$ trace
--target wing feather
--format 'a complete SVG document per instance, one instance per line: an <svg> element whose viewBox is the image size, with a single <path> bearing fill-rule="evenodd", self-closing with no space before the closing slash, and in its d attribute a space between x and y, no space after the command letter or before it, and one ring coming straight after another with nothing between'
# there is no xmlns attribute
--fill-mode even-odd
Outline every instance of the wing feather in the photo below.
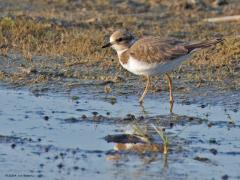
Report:
<svg viewBox="0 0 240 180"><path fill-rule="evenodd" d="M174 39L162 40L160 38L156 37L144 37L144 38L137 40L131 47L129 51L130 56L141 61L144 61L150 63L159 63L174 59L187 54L189 51L185 48L184 43L183 41L175 40Z"/></svg>

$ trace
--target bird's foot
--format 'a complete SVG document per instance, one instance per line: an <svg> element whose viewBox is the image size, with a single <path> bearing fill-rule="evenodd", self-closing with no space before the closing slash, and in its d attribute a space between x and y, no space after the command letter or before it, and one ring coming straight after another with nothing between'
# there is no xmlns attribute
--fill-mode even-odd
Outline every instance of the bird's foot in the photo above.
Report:
<svg viewBox="0 0 240 180"><path fill-rule="evenodd" d="M174 112L173 111L173 107L174 103L173 99L172 102L170 99L170 113Z"/></svg>
<svg viewBox="0 0 240 180"><path fill-rule="evenodd" d="M140 105L142 105L144 101L143 102L143 98L140 98L139 101Z"/></svg>

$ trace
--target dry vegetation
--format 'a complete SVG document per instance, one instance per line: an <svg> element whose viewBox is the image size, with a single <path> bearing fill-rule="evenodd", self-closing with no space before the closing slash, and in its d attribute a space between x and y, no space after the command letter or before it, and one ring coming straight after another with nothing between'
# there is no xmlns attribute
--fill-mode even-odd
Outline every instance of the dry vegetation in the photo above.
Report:
<svg viewBox="0 0 240 180"><path fill-rule="evenodd" d="M239 69L240 53L240 21L217 23L202 22L204 18L231 15L233 15L240 12L240 3L236 0L227 1L229 4L217 5L214 0L198 1L195 4L185 0L177 1L160 0L138 1L132 0L124 1L116 0L112 1L108 0L93 0L89 1L69 0L41 0L37 1L25 0L18 1L14 0L7 1L4 0L0 2L1 13L0 24L0 34L1 62L8 61L8 67L16 66L15 71L11 71L2 64L0 68L0 78L5 81L20 82L24 84L44 82L51 80L57 80L65 77L70 78L107 80L112 79L120 67L117 63L116 56L112 50L103 50L100 48L103 42L112 31L117 28L127 27L139 36L144 34L159 35L163 37L170 36L182 39L196 41L202 39L209 39L214 36L221 35L225 36L226 40L224 43L210 50L205 50L195 55L194 60L183 66L178 73L185 72L182 76L198 83L203 81L216 82L228 82L234 87L239 87L240 81ZM189 64L195 72L197 73L193 73L189 69ZM16 58L13 54L22 56L22 58ZM20 64L15 62L20 60ZM42 58L45 60L37 61Z"/></svg>

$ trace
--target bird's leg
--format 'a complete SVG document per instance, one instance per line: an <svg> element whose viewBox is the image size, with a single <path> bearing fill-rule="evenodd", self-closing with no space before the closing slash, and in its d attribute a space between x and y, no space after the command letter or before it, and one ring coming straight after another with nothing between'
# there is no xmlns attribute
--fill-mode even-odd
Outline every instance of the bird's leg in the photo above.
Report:
<svg viewBox="0 0 240 180"><path fill-rule="evenodd" d="M170 74L166 74L166 75L168 79L169 91L169 95L170 103L173 103L174 101L172 93L172 80L170 76L168 75Z"/></svg>
<svg viewBox="0 0 240 180"><path fill-rule="evenodd" d="M139 104L140 102L142 105L143 101L143 100L145 96L147 93L150 83L150 77L149 76L145 76L147 77L147 83L143 93L139 100Z"/></svg>
<svg viewBox="0 0 240 180"><path fill-rule="evenodd" d="M170 103L170 113L174 112L173 111L173 104L175 103L171 102Z"/></svg>

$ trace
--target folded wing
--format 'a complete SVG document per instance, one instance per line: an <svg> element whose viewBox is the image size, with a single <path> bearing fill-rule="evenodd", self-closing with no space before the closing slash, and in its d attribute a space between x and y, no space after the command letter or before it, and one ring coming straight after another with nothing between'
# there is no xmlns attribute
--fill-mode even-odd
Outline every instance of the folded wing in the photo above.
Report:
<svg viewBox="0 0 240 180"><path fill-rule="evenodd" d="M130 56L141 61L144 61L148 63L164 63L164 61L168 61L182 56L188 54L189 50L184 46L185 43L181 41L173 39L163 40L157 37L145 37L141 39L140 39L134 43L129 52Z"/></svg>
<svg viewBox="0 0 240 180"><path fill-rule="evenodd" d="M178 40L174 39L162 40L158 37L154 37L148 36L150 37L145 37L140 39L133 44L129 51L129 55L138 60L147 62L148 63L163 63L166 61L170 61L170 60L178 58L187 54L196 49L200 49L207 48L211 46L215 45L223 41L225 39L221 38L217 38L200 42L194 43L188 43Z"/></svg>

